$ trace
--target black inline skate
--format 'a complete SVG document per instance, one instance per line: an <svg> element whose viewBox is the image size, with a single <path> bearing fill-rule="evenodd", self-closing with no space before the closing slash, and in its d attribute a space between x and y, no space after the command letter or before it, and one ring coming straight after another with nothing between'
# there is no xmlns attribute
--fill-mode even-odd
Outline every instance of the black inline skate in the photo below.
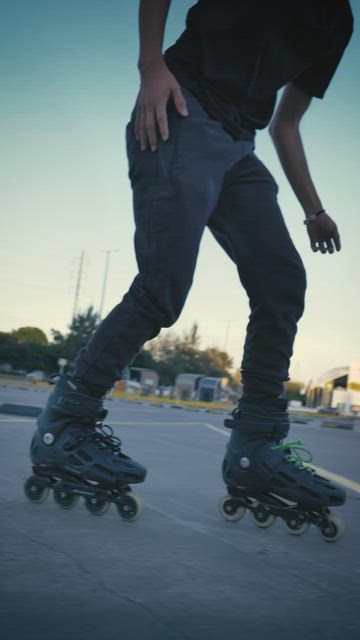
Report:
<svg viewBox="0 0 360 640"><path fill-rule="evenodd" d="M130 484L143 482L146 475L146 468L122 453L120 439L114 436L111 427L102 423L108 412L103 407L102 400L88 395L86 388L64 375L59 377L55 388L49 397L47 406L38 418L38 427L31 442L30 453L33 465L33 474L25 483L25 493L31 502L38 503L45 501L52 488L55 501L64 509L69 509L76 505L80 496L84 497L86 509L92 514L100 515L106 512L111 503L115 504L121 517L127 521L134 521L141 513L142 503L131 491Z"/></svg>
<svg viewBox="0 0 360 640"><path fill-rule="evenodd" d="M294 535L304 534L312 523L316 526L325 541L334 542L340 539L346 530L342 520L331 513L329 507L343 504L346 498L345 491L338 485L318 475L308 464L312 459L310 452L304 448L302 441L282 443L289 430L289 419L286 411L274 412L267 411L262 407L247 406L244 402L241 409L233 411L233 419L226 419L224 424L232 430L223 464L222 473L229 493L219 501L219 510L225 520L233 522L240 520L245 514L247 509L252 513L258 527L267 528L273 525L277 516L283 519L289 532ZM304 452L309 456L305 461L302 456Z"/></svg>

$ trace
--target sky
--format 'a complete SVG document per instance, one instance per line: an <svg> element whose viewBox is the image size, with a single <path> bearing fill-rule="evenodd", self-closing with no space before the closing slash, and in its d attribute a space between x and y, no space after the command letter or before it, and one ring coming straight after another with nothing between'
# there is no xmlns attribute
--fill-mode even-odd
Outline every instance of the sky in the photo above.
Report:
<svg viewBox="0 0 360 640"><path fill-rule="evenodd" d="M108 313L123 297L137 272L133 246L134 223L123 133L139 89L137 17L138 0L14 0L2 9L0 43L1 106L0 111L1 230L0 237L0 280L1 302L0 331L9 331L24 326L38 326L51 338L51 327L66 332L73 313L81 251L85 253L78 309L85 310L90 304L99 310L104 277L106 250L111 252L103 313ZM267 130L257 133L257 154L274 176L280 187L279 202L292 237L303 259L308 275L307 308L299 325L290 372L291 378L306 383L333 367L348 365L360 356L360 293L359 244L360 236L359 123L360 89L358 71L360 47L357 25L360 18L360 0L351 1L356 29L324 100L313 99L309 112L304 117L301 129L312 176L324 206L338 224L344 249L335 255L313 254L310 249L301 208L284 176ZM198 321L202 348L210 346L227 350L239 368L249 311L246 295L239 283L235 267L207 231L203 238L193 286L181 317L170 330L180 335ZM164 42L166 48L180 35L191 0L172 0Z"/></svg>

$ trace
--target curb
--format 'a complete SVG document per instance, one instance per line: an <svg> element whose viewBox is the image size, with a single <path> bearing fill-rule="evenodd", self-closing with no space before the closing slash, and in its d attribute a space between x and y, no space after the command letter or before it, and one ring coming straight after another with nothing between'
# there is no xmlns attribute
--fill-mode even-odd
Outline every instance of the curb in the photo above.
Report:
<svg viewBox="0 0 360 640"><path fill-rule="evenodd" d="M353 430L355 426L355 421L350 421L328 420L324 420L326 421L322 421L321 425L322 427L333 428L344 429L349 430Z"/></svg>
<svg viewBox="0 0 360 640"><path fill-rule="evenodd" d="M36 417L42 412L42 408L33 405L17 404L5 403L0 406L0 413L10 415L14 415L30 417Z"/></svg>

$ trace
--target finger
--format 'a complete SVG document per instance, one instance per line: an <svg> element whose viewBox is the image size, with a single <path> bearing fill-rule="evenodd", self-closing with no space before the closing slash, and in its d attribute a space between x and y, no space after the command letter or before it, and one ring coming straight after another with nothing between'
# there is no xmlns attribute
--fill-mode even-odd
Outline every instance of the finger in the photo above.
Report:
<svg viewBox="0 0 360 640"><path fill-rule="evenodd" d="M146 132L147 136L150 146L151 151L155 151L157 148L157 134L155 120L155 113L153 107L148 107L146 110Z"/></svg>
<svg viewBox="0 0 360 640"><path fill-rule="evenodd" d="M165 106L161 106L156 109L156 119L162 140L166 141L169 137L168 122L166 108Z"/></svg>
<svg viewBox="0 0 360 640"><path fill-rule="evenodd" d="M310 240L311 248L313 252L317 252L318 250L318 240L317 242L316 238L309 234L310 236Z"/></svg>
<svg viewBox="0 0 360 640"><path fill-rule="evenodd" d="M341 244L339 232L338 233L337 227L333 235L333 240L335 244L336 250L339 251L341 250Z"/></svg>
<svg viewBox="0 0 360 640"><path fill-rule="evenodd" d="M186 102L184 98L181 90L180 87L175 87L172 91L173 100L176 108L180 115L186 116L189 115L189 114Z"/></svg>
<svg viewBox="0 0 360 640"><path fill-rule="evenodd" d="M139 123L140 117L139 108L138 110L137 108L135 117L134 130L135 136L137 141L139 141L140 137L139 130Z"/></svg>
<svg viewBox="0 0 360 640"><path fill-rule="evenodd" d="M330 237L330 239L326 241L326 244L327 250L330 254L334 253L334 247L332 239Z"/></svg>
<svg viewBox="0 0 360 640"><path fill-rule="evenodd" d="M319 244L319 248L322 254L325 254L327 252L327 248L325 242L320 242Z"/></svg>
<svg viewBox="0 0 360 640"><path fill-rule="evenodd" d="M139 136L140 146L142 151L145 151L147 147L146 124L145 119L145 113L143 109L142 109L140 113L139 120Z"/></svg>

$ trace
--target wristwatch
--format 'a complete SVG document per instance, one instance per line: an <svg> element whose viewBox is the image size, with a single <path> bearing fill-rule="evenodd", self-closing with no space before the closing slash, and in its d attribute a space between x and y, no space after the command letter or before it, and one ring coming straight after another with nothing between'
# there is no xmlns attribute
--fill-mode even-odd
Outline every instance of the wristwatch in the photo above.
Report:
<svg viewBox="0 0 360 640"><path fill-rule="evenodd" d="M309 216L304 220L304 224L307 225L308 225L313 222L315 222L320 214L325 213L325 210L323 209L318 212Z"/></svg>

